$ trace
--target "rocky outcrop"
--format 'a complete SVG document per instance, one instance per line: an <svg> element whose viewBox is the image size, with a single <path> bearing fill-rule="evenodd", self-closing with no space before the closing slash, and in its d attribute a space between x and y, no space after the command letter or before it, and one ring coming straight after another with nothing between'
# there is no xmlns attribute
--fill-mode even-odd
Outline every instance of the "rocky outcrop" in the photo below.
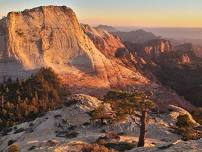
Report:
<svg viewBox="0 0 202 152"><path fill-rule="evenodd" d="M200 125L195 121L190 113L186 110L180 107L172 105L169 105L168 110L169 108L170 114L170 115L173 121L176 122L177 121L177 117L181 115L188 115L190 122L196 126L196 127Z"/></svg>
<svg viewBox="0 0 202 152"><path fill-rule="evenodd" d="M142 57L146 59L156 59L161 55L165 53L172 52L173 50L171 42L169 40L159 39L154 39L152 40L151 40L141 44L137 44L129 42L127 42L125 43L127 47L131 53L135 54L135 53Z"/></svg>
<svg viewBox="0 0 202 152"><path fill-rule="evenodd" d="M190 57L186 54L182 56L181 59L180 63L183 64L190 64L191 62L191 61Z"/></svg>
<svg viewBox="0 0 202 152"><path fill-rule="evenodd" d="M81 107L79 108L84 110L85 108L85 111L91 111L98 107L102 104L102 101L101 101L94 97L84 94L76 94L71 96L70 96L66 102L66 104L76 105L77 107Z"/></svg>
<svg viewBox="0 0 202 152"><path fill-rule="evenodd" d="M93 42L98 50L100 50L104 55L109 57L110 56L116 56L116 55L121 49L126 51L125 52L127 53L127 50L125 46L122 42L119 37L115 36L107 31L103 29L98 27L99 28L94 28L88 25L84 25L83 23L82 27L84 31L89 37Z"/></svg>
<svg viewBox="0 0 202 152"><path fill-rule="evenodd" d="M153 58L158 57L163 53L170 52L172 51L172 46L170 42L170 41L162 39L157 39L149 41L144 44L144 54L148 56Z"/></svg>

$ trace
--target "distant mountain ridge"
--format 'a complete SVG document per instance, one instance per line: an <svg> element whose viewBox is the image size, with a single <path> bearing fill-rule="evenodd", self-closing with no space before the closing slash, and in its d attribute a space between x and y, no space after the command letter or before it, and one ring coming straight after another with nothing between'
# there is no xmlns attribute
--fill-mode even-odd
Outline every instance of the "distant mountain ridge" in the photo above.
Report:
<svg viewBox="0 0 202 152"><path fill-rule="evenodd" d="M118 32L118 29L114 28L116 27L105 25L98 25L98 26L94 28L96 28L104 30L110 32Z"/></svg>
<svg viewBox="0 0 202 152"><path fill-rule="evenodd" d="M118 36L124 41L128 41L134 43L143 43L148 41L151 40L160 38L154 35L154 34L150 32L146 32L146 31L139 29L141 30L132 31L128 32L124 32L118 31L120 32L114 32L114 34Z"/></svg>

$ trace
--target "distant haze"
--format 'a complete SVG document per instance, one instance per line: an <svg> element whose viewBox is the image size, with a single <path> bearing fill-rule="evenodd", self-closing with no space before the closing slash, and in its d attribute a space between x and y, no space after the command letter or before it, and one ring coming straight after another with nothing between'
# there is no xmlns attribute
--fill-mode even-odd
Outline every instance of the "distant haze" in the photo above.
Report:
<svg viewBox="0 0 202 152"><path fill-rule="evenodd" d="M170 27L166 28L160 28L156 27L156 28L138 27L116 27L118 30L123 31L131 31L140 29L144 29L145 30L153 33L158 36L162 36L167 38L184 39L192 38L193 39L202 39L202 28L168 28Z"/></svg>
<svg viewBox="0 0 202 152"><path fill-rule="evenodd" d="M202 28L159 28L155 27L157 28L138 27L116 27L118 30L123 31L131 31L140 29L144 29L146 31L151 32L157 36L162 36L160 37L166 38L178 40L180 40L184 42L190 42L194 44L201 45L202 45Z"/></svg>

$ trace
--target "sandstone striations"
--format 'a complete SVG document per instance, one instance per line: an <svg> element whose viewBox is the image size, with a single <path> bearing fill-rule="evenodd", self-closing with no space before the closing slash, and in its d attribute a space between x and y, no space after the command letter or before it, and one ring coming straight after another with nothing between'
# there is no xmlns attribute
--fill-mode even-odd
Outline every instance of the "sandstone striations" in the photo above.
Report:
<svg viewBox="0 0 202 152"><path fill-rule="evenodd" d="M52 68L61 75L65 83L69 84L69 81L74 88L77 85L82 86L87 85L91 87L109 88L113 86L124 86L125 83L133 83L147 84L149 81L136 71L135 72L107 58L103 53L104 52L97 50L101 47L96 47L87 35L83 31L77 19L75 14L71 9L64 6L49 6L45 7L40 7L29 10L26 10L20 13L14 12L9 13L7 17L1 21L1 31L1 43L3 44L0 51L2 57L4 53L7 56L1 58L1 66L6 69L3 73L7 76L13 76L8 72L13 71L4 66L4 59L6 59L9 64L14 63L19 63L20 68L25 71L35 70L43 66L47 66ZM110 42L114 38L115 44L110 46L108 42L102 41L106 47L103 51L109 51L109 54L117 48L124 46L118 38L113 37L107 33L103 33L100 29L99 35L109 39ZM134 77L137 77L138 81L133 81ZM18 73L16 70L14 73ZM80 83L76 82L80 81Z"/></svg>
<svg viewBox="0 0 202 152"><path fill-rule="evenodd" d="M115 56L117 52L119 52L121 50L126 50L126 48L124 44L122 42L119 37L115 36L107 31L103 29L98 27L99 28L94 28L88 25L84 25L83 23L82 27L84 31L89 37L93 42L98 50L100 50L104 55L109 56Z"/></svg>

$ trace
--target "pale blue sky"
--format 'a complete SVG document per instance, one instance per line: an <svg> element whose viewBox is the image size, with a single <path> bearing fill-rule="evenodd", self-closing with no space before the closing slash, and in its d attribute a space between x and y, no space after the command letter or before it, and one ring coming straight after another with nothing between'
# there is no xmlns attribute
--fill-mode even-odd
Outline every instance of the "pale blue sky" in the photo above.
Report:
<svg viewBox="0 0 202 152"><path fill-rule="evenodd" d="M65 5L71 7L76 13L80 21L91 24L106 24L120 26L131 26L162 27L202 27L202 0L0 0L0 16L6 15L10 11L20 11L25 9L43 5Z"/></svg>

